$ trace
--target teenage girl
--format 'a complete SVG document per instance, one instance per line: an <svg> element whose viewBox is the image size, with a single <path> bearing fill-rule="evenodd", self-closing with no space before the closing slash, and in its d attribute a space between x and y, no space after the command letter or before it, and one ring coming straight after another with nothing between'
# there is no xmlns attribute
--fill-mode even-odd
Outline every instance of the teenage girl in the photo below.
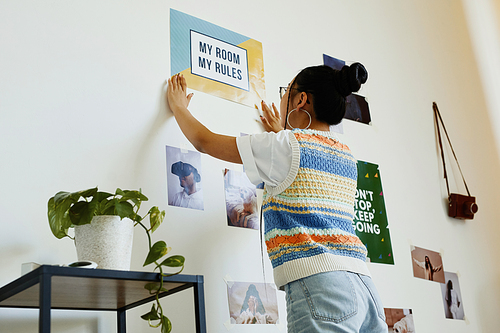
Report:
<svg viewBox="0 0 500 333"><path fill-rule="evenodd" d="M279 111L273 103L272 109L262 102L263 117L262 122L268 132L236 138L213 133L192 116L188 107L193 94L187 94L186 79L181 75L175 75L168 80L167 101L183 133L198 151L226 161L243 164L247 175L254 185L264 181L266 188L263 201L264 235L269 257L272 263L275 284L286 292L288 333L335 332L387 332L383 307L366 265L366 248L356 235L352 225L354 212L354 202L357 185L357 170L356 161L348 147L337 139L329 130L330 126L340 123L346 111L346 97L359 89L366 82L368 74L363 65L356 63L339 71L326 66L317 66L305 68L285 87L280 88L281 99Z"/></svg>

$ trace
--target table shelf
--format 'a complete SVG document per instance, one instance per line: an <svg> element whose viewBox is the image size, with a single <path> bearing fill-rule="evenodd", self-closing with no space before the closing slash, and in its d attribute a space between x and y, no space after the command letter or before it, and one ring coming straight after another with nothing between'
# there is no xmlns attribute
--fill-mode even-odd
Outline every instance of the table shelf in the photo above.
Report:
<svg viewBox="0 0 500 333"><path fill-rule="evenodd" d="M161 276L157 273L95 269L75 268L43 265L0 288L0 308L40 308L39 333L50 333L50 309L117 311L118 333L126 333L126 328L125 312L130 309L151 302L155 299L144 287L146 283L159 282ZM159 297L164 297L192 287L194 291L196 333L206 333L206 327L204 301L203 276L199 275L179 275L163 277L164 287L168 291L161 293Z"/></svg>

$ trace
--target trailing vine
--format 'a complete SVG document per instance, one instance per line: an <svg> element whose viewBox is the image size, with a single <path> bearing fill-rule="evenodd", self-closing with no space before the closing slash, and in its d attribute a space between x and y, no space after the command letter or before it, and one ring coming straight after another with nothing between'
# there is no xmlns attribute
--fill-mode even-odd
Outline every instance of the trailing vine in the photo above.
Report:
<svg viewBox="0 0 500 333"><path fill-rule="evenodd" d="M99 191L96 187L90 189L71 193L62 191L50 198L48 202L48 219L51 230L55 237L60 239L66 237L75 239L68 234L68 230L76 225L90 224L94 216L111 215L118 215L121 219L128 218L134 222L134 226L140 225L147 233L149 252L142 267L155 263L155 267L152 271L159 270L159 283L147 283L145 287L151 295L155 295L155 302L150 311L140 317L148 321L150 326L155 328L160 327L162 333L171 333L172 326L170 320L164 314L159 298L161 293L167 291L163 286L163 277L179 274L184 268L185 257L178 255L171 256L159 262L171 249L163 240L152 244L151 234L162 224L165 216L165 211L160 211L157 206L153 206L144 217L138 214L142 202L150 200L140 191L116 189L114 194ZM163 267L172 267L181 268L178 272L171 274L164 274ZM150 225L148 229L142 221L149 215Z"/></svg>
<svg viewBox="0 0 500 333"><path fill-rule="evenodd" d="M171 256L159 263L158 261L166 255L172 249L163 241L158 241L152 245L152 242L150 232L152 233L155 229L152 224L149 230L141 221L136 222L141 225L146 232L148 237L149 251L148 255L143 265L146 266L153 263L156 265L154 270L159 269L160 282L156 283L149 283L144 286L145 289L149 290L150 294L155 296L155 302L149 312L140 317L148 322L149 326L154 328L161 327L161 333L171 333L172 325L168 317L164 315L162 307L159 298L160 293L169 291L163 287L164 282L163 277L171 276L180 273L184 268L185 257L178 255ZM172 267L181 267L178 272L171 274L165 274L163 271L163 266Z"/></svg>

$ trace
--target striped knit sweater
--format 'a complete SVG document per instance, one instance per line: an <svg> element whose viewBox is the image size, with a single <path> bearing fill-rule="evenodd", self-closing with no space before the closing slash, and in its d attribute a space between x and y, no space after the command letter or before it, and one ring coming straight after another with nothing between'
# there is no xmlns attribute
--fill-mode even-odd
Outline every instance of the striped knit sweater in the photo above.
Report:
<svg viewBox="0 0 500 333"><path fill-rule="evenodd" d="M289 180L284 182L285 188L271 189L264 194L263 212L265 223L265 240L273 268L275 282L279 287L292 281L318 273L339 270L344 270L369 275L366 265L366 248L355 233L352 224L354 212L354 201L357 184L357 172L356 161L348 147L332 137L325 136L325 132L309 130L293 130L290 138L293 152L299 152L299 158L292 158L292 165Z"/></svg>

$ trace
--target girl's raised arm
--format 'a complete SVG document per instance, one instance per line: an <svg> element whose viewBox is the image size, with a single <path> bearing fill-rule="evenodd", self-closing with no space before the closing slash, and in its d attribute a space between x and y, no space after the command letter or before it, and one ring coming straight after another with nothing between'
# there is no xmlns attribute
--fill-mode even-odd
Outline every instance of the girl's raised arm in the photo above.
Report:
<svg viewBox="0 0 500 333"><path fill-rule="evenodd" d="M178 73L168 80L167 95L167 101L169 106L175 117L180 128L186 137L198 151L208 154L216 158L230 162L242 164L242 161L237 146L235 137L220 135L212 132L197 120L188 110L188 106L193 94L186 95L187 85L185 78Z"/></svg>

